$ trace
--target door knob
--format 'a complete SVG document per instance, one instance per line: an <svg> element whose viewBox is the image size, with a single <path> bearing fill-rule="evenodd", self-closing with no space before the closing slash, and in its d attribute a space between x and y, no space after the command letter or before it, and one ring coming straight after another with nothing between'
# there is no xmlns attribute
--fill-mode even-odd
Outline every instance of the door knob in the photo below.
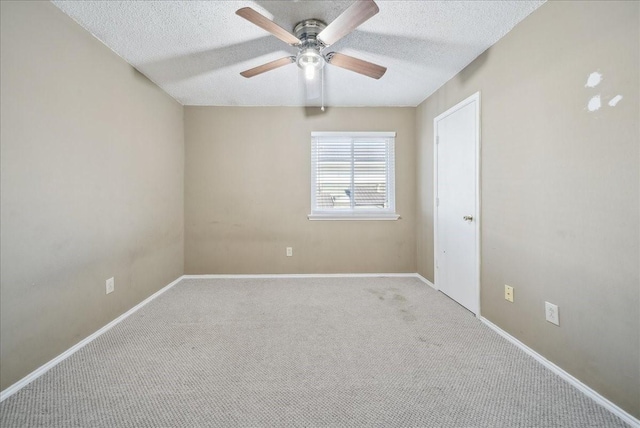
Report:
<svg viewBox="0 0 640 428"><path fill-rule="evenodd" d="M469 222L473 220L473 216L467 215L468 216L464 216L463 219L465 221L469 221Z"/></svg>

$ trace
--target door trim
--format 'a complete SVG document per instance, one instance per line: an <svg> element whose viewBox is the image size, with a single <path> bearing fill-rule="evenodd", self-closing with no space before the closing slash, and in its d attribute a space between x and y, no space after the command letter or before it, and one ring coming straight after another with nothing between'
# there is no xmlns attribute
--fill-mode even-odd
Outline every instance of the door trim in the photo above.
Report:
<svg viewBox="0 0 640 428"><path fill-rule="evenodd" d="M476 265L475 269L476 273L475 289L477 298L477 313L475 314L477 318L481 317L480 281L481 277L481 186L480 180L481 178L481 163L480 159L481 151L481 132L480 111L481 107L480 100L480 92L478 91L434 118L433 126L434 130L434 137L433 141L434 153L434 190L433 194L434 220L433 225L434 231L434 282L436 289L439 289L438 282L438 270L437 266L438 244L438 217L437 213L438 209L437 205L438 191L438 122L451 114L476 101L476 128L475 149L476 171L476 200L474 217L475 221L476 235L476 240L475 259Z"/></svg>

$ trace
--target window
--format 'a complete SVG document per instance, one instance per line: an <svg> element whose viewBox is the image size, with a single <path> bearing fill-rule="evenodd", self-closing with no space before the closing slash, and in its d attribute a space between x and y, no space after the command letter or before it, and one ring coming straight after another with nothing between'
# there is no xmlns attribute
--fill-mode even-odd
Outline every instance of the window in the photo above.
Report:
<svg viewBox="0 0 640 428"><path fill-rule="evenodd" d="M395 220L399 218L395 211L395 185L394 156L395 132L313 132L311 136L311 212L309 220L341 220L346 219L369 220Z"/></svg>

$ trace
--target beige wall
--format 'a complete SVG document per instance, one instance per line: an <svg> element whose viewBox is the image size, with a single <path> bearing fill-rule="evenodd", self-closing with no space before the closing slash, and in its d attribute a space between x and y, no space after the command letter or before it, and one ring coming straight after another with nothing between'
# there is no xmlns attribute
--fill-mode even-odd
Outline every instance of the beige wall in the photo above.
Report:
<svg viewBox="0 0 640 428"><path fill-rule="evenodd" d="M417 108L418 140L418 186L417 215L419 272L433 280L432 187L434 117L477 91L482 91L482 245L481 314L634 415L640 417L640 357L639 198L640 190L639 29L639 2L550 2L543 6ZM560 328L544 320L544 301L560 305ZM595 88L585 88L588 75L596 70L603 74L603 82ZM602 95L603 107L594 113L587 110L588 100L597 93ZM515 286L515 303L503 299L504 284ZM608 107L607 102L618 93L624 97L616 107Z"/></svg>
<svg viewBox="0 0 640 428"><path fill-rule="evenodd" d="M322 115L317 108L307 110L295 107L185 107L186 151L185 174L185 274L242 273L304 273L415 272L415 134L415 108L330 108ZM396 208L402 218L397 221L310 221L306 218L310 211L310 135L311 131L396 131ZM293 246L293 257L285 257L286 246Z"/></svg>
<svg viewBox="0 0 640 428"><path fill-rule="evenodd" d="M184 155L182 107L136 71L49 2L2 2L1 7L1 262L0 351L1 389L5 388L47 362L182 274L183 270L183 175ZM115 292L105 296L105 279L115 276Z"/></svg>

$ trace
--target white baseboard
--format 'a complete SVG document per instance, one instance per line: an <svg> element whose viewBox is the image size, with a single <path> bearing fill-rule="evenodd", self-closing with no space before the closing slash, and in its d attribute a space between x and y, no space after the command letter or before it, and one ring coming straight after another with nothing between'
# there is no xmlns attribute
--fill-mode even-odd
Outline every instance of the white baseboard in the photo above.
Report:
<svg viewBox="0 0 640 428"><path fill-rule="evenodd" d="M100 329L73 346L64 352L32 372L17 382L0 392L0 403L24 387L44 374L58 364L72 355L80 349L103 334L128 317L181 281L183 277L181 276L169 284L147 298Z"/></svg>
<svg viewBox="0 0 640 428"><path fill-rule="evenodd" d="M342 278L346 277L357 278L386 277L411 277L422 278L423 281L430 284L427 280L423 278L416 273L339 273L335 274L212 274L190 275L183 275L184 279L248 279L285 278Z"/></svg>
<svg viewBox="0 0 640 428"><path fill-rule="evenodd" d="M183 275L183 279L245 279L276 278L350 278L395 277L417 278L438 292L438 288L433 283L417 273L339 273L337 274L211 274L189 275Z"/></svg>
<svg viewBox="0 0 640 428"><path fill-rule="evenodd" d="M532 357L544 366L576 388L587 396L634 428L640 428L640 421L633 416L610 401L555 364L550 361L499 327L483 317L479 319L490 328Z"/></svg>
<svg viewBox="0 0 640 428"><path fill-rule="evenodd" d="M435 285L435 284L425 278L421 275L417 273L414 274L414 276L419 279L423 282L430 286L432 288L437 291L439 291L439 290Z"/></svg>

